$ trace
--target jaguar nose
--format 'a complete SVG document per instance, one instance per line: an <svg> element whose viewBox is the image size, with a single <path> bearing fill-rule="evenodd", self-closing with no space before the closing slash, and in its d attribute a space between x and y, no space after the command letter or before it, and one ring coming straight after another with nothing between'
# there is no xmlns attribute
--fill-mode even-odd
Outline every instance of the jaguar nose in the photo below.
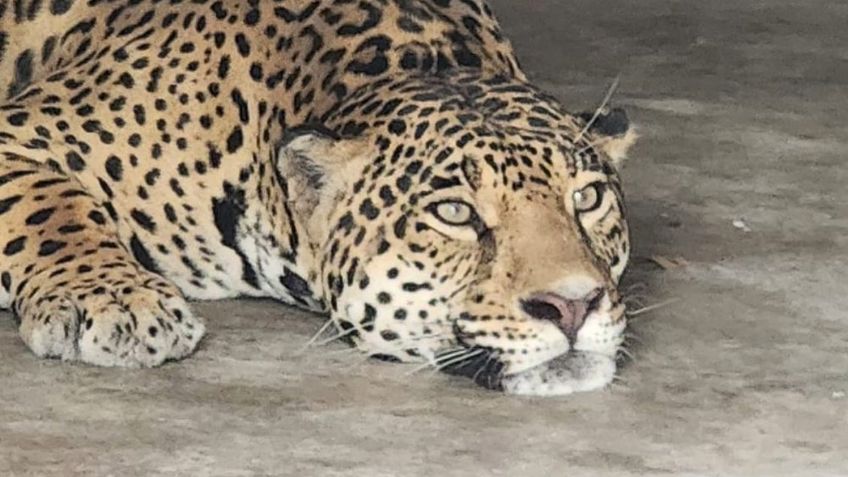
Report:
<svg viewBox="0 0 848 477"><path fill-rule="evenodd" d="M520 305L522 310L531 317L542 320L551 321L558 325L572 344L576 339L577 333L584 323L587 316L598 308L605 291L601 288L595 288L578 299L570 299L556 293L547 292L534 294L525 299L521 300Z"/></svg>

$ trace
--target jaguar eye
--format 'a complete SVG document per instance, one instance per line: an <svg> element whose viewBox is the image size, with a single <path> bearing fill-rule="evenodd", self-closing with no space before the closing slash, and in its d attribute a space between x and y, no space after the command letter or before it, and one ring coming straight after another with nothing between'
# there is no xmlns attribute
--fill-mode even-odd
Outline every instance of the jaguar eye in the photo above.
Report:
<svg viewBox="0 0 848 477"><path fill-rule="evenodd" d="M603 184L596 182L574 192L573 194L573 198L575 210L579 213L588 212L598 207L600 204L602 196L602 189Z"/></svg>
<svg viewBox="0 0 848 477"><path fill-rule="evenodd" d="M445 201L437 204L431 210L438 219L450 225L459 226L468 225L473 218L474 212L471 206L465 202L457 201Z"/></svg>

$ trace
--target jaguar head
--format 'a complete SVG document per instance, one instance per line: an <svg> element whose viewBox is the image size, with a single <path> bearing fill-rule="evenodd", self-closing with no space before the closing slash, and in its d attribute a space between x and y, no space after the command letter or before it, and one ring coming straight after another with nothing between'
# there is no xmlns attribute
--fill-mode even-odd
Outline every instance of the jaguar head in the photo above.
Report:
<svg viewBox="0 0 848 477"><path fill-rule="evenodd" d="M299 221L314 245L321 290L336 326L367 353L404 361L426 361L441 370L470 377L486 387L519 394L554 395L601 388L613 379L625 324L624 308L617 286L629 258L628 232L617 164L634 137L621 111L587 117L569 114L555 100L527 84L503 77L465 71L447 76L413 77L379 82L359 90L325 117L324 129L293 129L279 148L277 165L286 181Z"/></svg>

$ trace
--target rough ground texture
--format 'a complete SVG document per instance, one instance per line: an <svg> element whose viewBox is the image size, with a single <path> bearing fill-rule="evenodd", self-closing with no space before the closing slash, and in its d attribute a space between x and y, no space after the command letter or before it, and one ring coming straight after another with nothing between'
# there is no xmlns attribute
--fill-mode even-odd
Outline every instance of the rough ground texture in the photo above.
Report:
<svg viewBox="0 0 848 477"><path fill-rule="evenodd" d="M827 0L703 1L646 0L635 4L613 0L501 0L493 3L533 78L575 110L591 109L617 73L623 77L616 103L626 105L644 136L625 172L636 254L627 282L647 305L675 297L680 301L636 317L630 327L640 340L619 384L606 391L558 399L518 399L480 390L461 380L362 359L339 344L298 352L320 325L321 319L271 302L244 301L196 305L208 319L211 332L194 358L153 370L133 371L95 368L36 360L23 346L8 315L0 321L0 475L662 475L848 475L848 187L848 85L848 3ZM665 270L647 259L656 255L685 258L689 266Z"/></svg>

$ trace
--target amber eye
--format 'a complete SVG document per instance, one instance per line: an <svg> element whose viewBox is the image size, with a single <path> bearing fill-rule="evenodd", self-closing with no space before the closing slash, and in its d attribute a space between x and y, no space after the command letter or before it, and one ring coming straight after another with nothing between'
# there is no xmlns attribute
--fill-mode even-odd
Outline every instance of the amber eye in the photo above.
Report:
<svg viewBox="0 0 848 477"><path fill-rule="evenodd" d="M461 201L444 201L436 204L431 208L432 213L440 220L450 225L459 226L469 225L474 216L474 209L468 204Z"/></svg>
<svg viewBox="0 0 848 477"><path fill-rule="evenodd" d="M602 190L604 183L597 182L589 185L573 193L573 198L575 210L579 213L589 212L599 206L602 198Z"/></svg>

